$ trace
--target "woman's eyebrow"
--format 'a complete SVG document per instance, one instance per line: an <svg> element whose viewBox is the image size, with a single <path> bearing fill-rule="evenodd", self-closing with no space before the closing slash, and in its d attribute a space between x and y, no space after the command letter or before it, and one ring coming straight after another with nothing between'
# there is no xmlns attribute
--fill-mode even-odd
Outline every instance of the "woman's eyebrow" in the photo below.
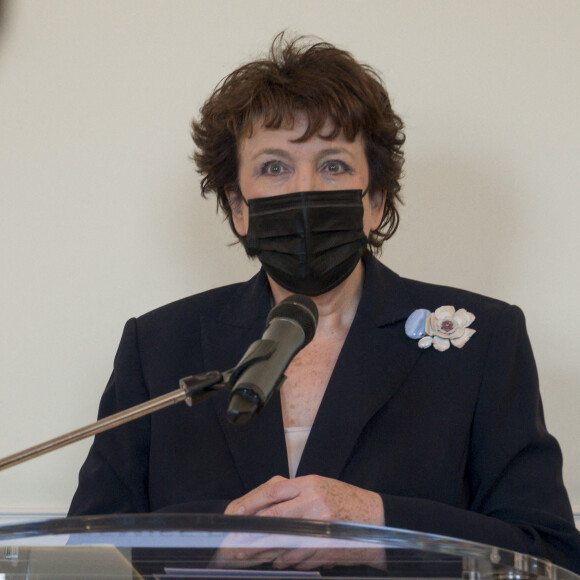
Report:
<svg viewBox="0 0 580 580"><path fill-rule="evenodd" d="M354 157L354 155L351 151L346 148L330 148L322 150L317 153L317 158L321 158L333 155L340 154L346 154L350 156L350 157Z"/></svg>
<svg viewBox="0 0 580 580"><path fill-rule="evenodd" d="M266 148L258 151L253 155L251 159L254 160L259 157L263 155L271 155L288 159L291 155L283 149L270 148Z"/></svg>
<svg viewBox="0 0 580 580"><path fill-rule="evenodd" d="M276 148L265 148L257 151L251 158L252 161L263 155L270 155L285 159L291 159L291 153L284 149ZM340 147L338 148L329 148L316 152L316 159L320 159L329 156L339 154L346 154L354 158L354 154L347 148Z"/></svg>

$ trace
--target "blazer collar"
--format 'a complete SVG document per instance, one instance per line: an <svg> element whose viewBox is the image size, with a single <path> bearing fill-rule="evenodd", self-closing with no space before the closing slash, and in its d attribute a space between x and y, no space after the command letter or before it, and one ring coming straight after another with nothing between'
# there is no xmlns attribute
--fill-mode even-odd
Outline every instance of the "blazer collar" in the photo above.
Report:
<svg viewBox="0 0 580 580"><path fill-rule="evenodd" d="M252 329L258 324L264 323L271 308L271 295L265 271L262 268L255 276L245 283L237 285L231 299L216 316L215 318L218 323L242 329Z"/></svg>
<svg viewBox="0 0 580 580"><path fill-rule="evenodd" d="M407 288L402 278L368 253L363 256L363 262L365 266L365 280L362 297L357 310L357 318L362 318L368 322L379 327L395 323L401 320L405 320L416 308L408 293Z"/></svg>

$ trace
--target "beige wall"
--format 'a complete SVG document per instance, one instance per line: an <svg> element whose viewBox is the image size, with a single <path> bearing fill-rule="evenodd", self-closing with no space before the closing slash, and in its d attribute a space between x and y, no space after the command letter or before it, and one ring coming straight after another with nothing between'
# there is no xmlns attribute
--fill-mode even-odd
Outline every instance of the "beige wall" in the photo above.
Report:
<svg viewBox="0 0 580 580"><path fill-rule="evenodd" d="M574 0L464 2L448 0L285 1L67 0L14 0L7 2L0 33L0 457L93 421L125 319L183 296L248 277L255 269L237 248L226 247L231 238L212 202L199 199L199 180L188 157L192 149L187 125L217 81L235 66L266 48L274 34L284 28L318 35L348 49L383 72L395 106L407 122L408 146L401 229L384 253L383 260L404 276L463 287L519 304L526 313L541 376L548 425L561 442L565 457L565 478L576 510L580 509L579 267L580 99L580 4ZM76 474L89 446L84 442L0 474L0 508L64 510L75 488Z"/></svg>

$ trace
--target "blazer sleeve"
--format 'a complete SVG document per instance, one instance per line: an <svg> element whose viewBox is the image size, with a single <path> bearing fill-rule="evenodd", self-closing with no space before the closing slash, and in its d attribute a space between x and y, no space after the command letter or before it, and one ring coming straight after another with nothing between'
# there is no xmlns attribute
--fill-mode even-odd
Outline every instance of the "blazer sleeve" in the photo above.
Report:
<svg viewBox="0 0 580 580"><path fill-rule="evenodd" d="M149 511L147 480L149 462L150 420L147 416L96 435L88 456L79 473L79 484L69 509L68 516L106 514L119 512L136 513ZM100 402L98 414L99 419L106 417L148 400L149 394L143 376L137 338L136 319L131 319L126 323L118 350L115 358L114 369Z"/></svg>
<svg viewBox="0 0 580 580"><path fill-rule="evenodd" d="M471 499L469 511L426 499L383 495L386 525L461 538L547 558L556 564L580 573L580 534L576 528L566 490L562 478L562 457L558 443L546 430L535 364L523 314L519 308L507 305L500 314L489 342L473 420L467 475L470 485Z"/></svg>

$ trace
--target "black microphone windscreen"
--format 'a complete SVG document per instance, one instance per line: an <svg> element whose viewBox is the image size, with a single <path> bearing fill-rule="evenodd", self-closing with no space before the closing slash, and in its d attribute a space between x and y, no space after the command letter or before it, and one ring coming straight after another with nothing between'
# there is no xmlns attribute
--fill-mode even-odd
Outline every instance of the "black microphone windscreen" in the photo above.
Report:
<svg viewBox="0 0 580 580"><path fill-rule="evenodd" d="M309 343L314 336L318 320L318 310L314 302L310 297L299 294L294 294L283 300L272 309L269 314L267 320L267 326L274 318L288 318L299 324L305 334L305 342L303 346Z"/></svg>

